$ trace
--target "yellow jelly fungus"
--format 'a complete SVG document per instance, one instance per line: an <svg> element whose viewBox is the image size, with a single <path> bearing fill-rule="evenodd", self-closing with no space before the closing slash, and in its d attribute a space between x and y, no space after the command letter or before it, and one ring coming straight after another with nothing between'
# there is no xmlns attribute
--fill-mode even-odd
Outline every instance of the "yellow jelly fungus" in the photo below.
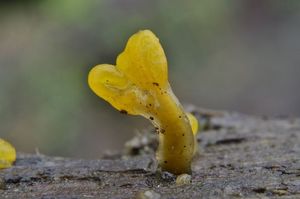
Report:
<svg viewBox="0 0 300 199"><path fill-rule="evenodd" d="M2 139L0 139L0 169L7 168L11 166L16 159L16 151L14 147L9 143L5 141Z"/></svg>
<svg viewBox="0 0 300 199"><path fill-rule="evenodd" d="M157 159L161 169L176 174L191 173L191 164L192 158L195 152L195 140L198 124L196 119L191 115L186 113L176 97L173 93L168 81L168 69L166 57L157 37L149 30L142 30L130 37L124 51L117 57L116 66L108 64L101 64L94 67L90 72L88 78L88 82L91 89L99 96L110 103L114 107L122 113L126 113L134 115L140 115L150 120L158 130L159 134L159 146L157 152Z"/></svg>

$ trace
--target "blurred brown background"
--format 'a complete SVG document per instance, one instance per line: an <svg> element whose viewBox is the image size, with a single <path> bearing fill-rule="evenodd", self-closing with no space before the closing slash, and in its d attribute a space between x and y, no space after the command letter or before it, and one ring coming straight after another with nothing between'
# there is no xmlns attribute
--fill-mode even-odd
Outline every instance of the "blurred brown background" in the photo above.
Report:
<svg viewBox="0 0 300 199"><path fill-rule="evenodd" d="M149 122L140 117L121 115L108 104L93 94L87 85L87 73L95 65L101 63L115 63L115 58L123 49L129 36L141 29L150 29L159 37L167 55L169 63L169 73L171 84L175 93L181 102L214 109L224 109L259 115L300 115L300 94L298 89L300 82L300 0L227 0L223 1L213 0L190 0L186 1L174 0L153 0L149 1L133 0L10 0L0 2L0 137L8 140L14 144L18 151L33 152L37 149L42 153L53 155L93 158L97 157L106 150L117 150L122 148L125 141L138 131L148 126Z"/></svg>

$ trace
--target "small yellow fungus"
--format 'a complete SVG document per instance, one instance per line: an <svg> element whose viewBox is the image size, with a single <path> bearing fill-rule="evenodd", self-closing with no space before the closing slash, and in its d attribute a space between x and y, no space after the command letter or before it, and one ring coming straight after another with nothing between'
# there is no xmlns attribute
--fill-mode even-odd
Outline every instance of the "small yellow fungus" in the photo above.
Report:
<svg viewBox="0 0 300 199"><path fill-rule="evenodd" d="M130 37L124 51L117 57L116 66L108 64L101 64L94 67L90 72L88 78L88 82L91 89L99 96L110 103L114 107L122 113L136 115L140 115L150 120L154 126L158 129L159 137L159 146L157 152L157 159L159 164L163 171L167 171L176 174L191 173L191 164L192 158L195 152L195 139L198 126L197 120L190 114L186 113L176 97L173 93L168 81L168 69L166 57L157 37L149 30L142 30Z"/></svg>
<svg viewBox="0 0 300 199"><path fill-rule="evenodd" d="M12 165L16 159L16 151L14 147L9 143L2 139L0 139L0 169L7 168L11 166L13 166Z"/></svg>
<svg viewBox="0 0 300 199"><path fill-rule="evenodd" d="M176 185L183 185L190 184L191 182L191 175L187 174L182 174L178 176L177 175L176 181Z"/></svg>

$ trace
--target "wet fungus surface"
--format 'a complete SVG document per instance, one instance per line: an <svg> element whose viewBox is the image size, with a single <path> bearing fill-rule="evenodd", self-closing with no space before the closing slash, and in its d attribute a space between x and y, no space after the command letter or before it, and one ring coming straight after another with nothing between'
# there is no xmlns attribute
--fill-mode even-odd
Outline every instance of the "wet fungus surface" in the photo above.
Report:
<svg viewBox="0 0 300 199"><path fill-rule="evenodd" d="M116 65L102 64L95 66L90 72L88 78L88 82L91 89L99 96L110 103L116 109L125 114L140 115L150 120L157 130L159 138L159 144L157 152L157 159L161 169L176 174L191 173L191 164L192 158L196 150L195 134L197 131L197 121L193 115L186 113L173 92L168 81L168 67L166 57L157 37L150 30L142 30L130 37L124 50L117 58Z"/></svg>

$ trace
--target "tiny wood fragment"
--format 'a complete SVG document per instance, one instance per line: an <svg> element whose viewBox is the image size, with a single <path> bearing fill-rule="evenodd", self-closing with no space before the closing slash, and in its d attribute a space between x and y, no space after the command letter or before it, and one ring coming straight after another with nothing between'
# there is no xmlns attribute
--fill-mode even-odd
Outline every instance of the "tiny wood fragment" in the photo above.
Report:
<svg viewBox="0 0 300 199"><path fill-rule="evenodd" d="M98 160L81 160L33 155L19 154L15 166L0 171L0 198L49 198L53 197L60 198L171 198L267 198L300 198L300 119L278 118L269 119L234 113L210 111L194 108L192 110L201 121L205 131L199 134L200 154L193 160L193 168L192 183L184 185L176 185L174 176L167 174L156 173L156 164L152 148L156 146L154 137L150 135L148 141L135 145L134 151L137 155L110 157ZM142 136L149 136L149 133Z"/></svg>

